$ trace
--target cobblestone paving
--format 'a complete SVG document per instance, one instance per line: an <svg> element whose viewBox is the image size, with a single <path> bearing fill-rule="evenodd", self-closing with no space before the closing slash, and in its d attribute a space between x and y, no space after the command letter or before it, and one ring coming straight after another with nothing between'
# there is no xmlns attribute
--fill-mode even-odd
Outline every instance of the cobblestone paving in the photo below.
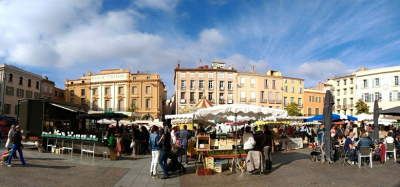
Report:
<svg viewBox="0 0 400 187"><path fill-rule="evenodd" d="M343 166L336 163L330 165L326 163L324 165L320 162L310 163L309 158L309 153L311 149L308 148L289 152L279 152L273 154L273 169L270 173L259 176L254 176L244 173L232 173L226 170L226 163L224 166L224 172L220 173L215 173L210 176L197 176L195 172L194 168L189 168L188 173L180 177L181 187L206 186L236 186L240 187L261 186L346 186L391 186L396 187L400 186L400 178L398 174L400 170L400 162L395 163L392 159L382 165L378 162L374 160L372 169L368 166L363 166L359 169L358 165L349 165Z"/></svg>

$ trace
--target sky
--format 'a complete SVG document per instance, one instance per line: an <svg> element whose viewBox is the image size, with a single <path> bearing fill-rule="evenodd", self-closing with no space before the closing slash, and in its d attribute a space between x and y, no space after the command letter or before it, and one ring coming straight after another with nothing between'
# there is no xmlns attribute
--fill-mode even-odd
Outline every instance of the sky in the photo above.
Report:
<svg viewBox="0 0 400 187"><path fill-rule="evenodd" d="M306 87L316 86L319 81L324 82L328 78L358 70L361 65L370 69L389 66L398 66L400 62L400 1L365 1L361 0L349 1L345 0L329 1L292 1L212 0L65 0L0 0L0 63L11 64L40 75L46 75L55 82L57 87L64 88L65 79L77 79L88 72L97 73L104 69L130 68L131 72L142 71L157 72L167 87L169 98L174 94L173 76L179 59L183 68L198 67L200 59L204 66L214 61L223 62L242 72L248 72L251 66L255 66L256 72L263 74L272 69L281 71L284 76L304 78Z"/></svg>

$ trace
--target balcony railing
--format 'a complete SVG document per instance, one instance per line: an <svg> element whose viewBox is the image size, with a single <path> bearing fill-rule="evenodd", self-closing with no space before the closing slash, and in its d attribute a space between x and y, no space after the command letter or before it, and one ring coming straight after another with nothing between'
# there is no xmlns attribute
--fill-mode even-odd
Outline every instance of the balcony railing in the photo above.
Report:
<svg viewBox="0 0 400 187"><path fill-rule="evenodd" d="M210 103L215 104L215 100L212 100L211 98Z"/></svg>
<svg viewBox="0 0 400 187"><path fill-rule="evenodd" d="M304 104L300 103L299 102L298 107L303 107L303 105Z"/></svg>
<svg viewBox="0 0 400 187"><path fill-rule="evenodd" d="M348 107L349 108L353 108L353 104L349 104Z"/></svg>
<svg viewBox="0 0 400 187"><path fill-rule="evenodd" d="M195 87L190 87L190 90L195 90Z"/></svg>
<svg viewBox="0 0 400 187"><path fill-rule="evenodd" d="M128 112L130 108L128 107L121 107L113 108L109 108L105 110L106 109L102 108L94 107L96 108L92 108L89 110L96 111L113 111L118 112L116 111L123 112Z"/></svg>
<svg viewBox="0 0 400 187"><path fill-rule="evenodd" d="M186 99L180 99L180 103L186 103Z"/></svg>
<svg viewBox="0 0 400 187"><path fill-rule="evenodd" d="M260 101L262 103L267 103L267 99L261 98Z"/></svg>
<svg viewBox="0 0 400 187"><path fill-rule="evenodd" d="M240 98L240 102L246 102L246 98Z"/></svg>
<svg viewBox="0 0 400 187"><path fill-rule="evenodd" d="M219 99L219 104L225 104L225 100L223 99Z"/></svg>
<svg viewBox="0 0 400 187"><path fill-rule="evenodd" d="M250 98L250 102L256 102L256 98Z"/></svg>
<svg viewBox="0 0 400 187"><path fill-rule="evenodd" d="M218 88L221 90L219 91L224 91L225 88L223 87Z"/></svg>
<svg viewBox="0 0 400 187"><path fill-rule="evenodd" d="M185 86L181 86L181 90L186 90L186 87Z"/></svg>
<svg viewBox="0 0 400 187"><path fill-rule="evenodd" d="M253 84L249 85L253 88L255 87L255 84Z"/></svg>
<svg viewBox="0 0 400 187"><path fill-rule="evenodd" d="M229 99L227 101L228 104L233 104L234 101Z"/></svg>
<svg viewBox="0 0 400 187"><path fill-rule="evenodd" d="M275 100L271 99L270 100L269 98L268 103L273 104L275 103Z"/></svg>
<svg viewBox="0 0 400 187"><path fill-rule="evenodd" d="M246 85L244 83L240 83L239 85L240 87L244 87Z"/></svg>
<svg viewBox="0 0 400 187"><path fill-rule="evenodd" d="M269 89L269 86L268 85L264 85L264 89Z"/></svg>
<svg viewBox="0 0 400 187"><path fill-rule="evenodd" d="M199 90L204 90L204 87L199 87Z"/></svg>
<svg viewBox="0 0 400 187"><path fill-rule="evenodd" d="M282 103L282 100L278 99L276 100L276 104L278 104Z"/></svg>
<svg viewBox="0 0 400 187"><path fill-rule="evenodd" d="M196 103L194 99L190 99L189 103L190 101L190 104L195 104Z"/></svg>
<svg viewBox="0 0 400 187"><path fill-rule="evenodd" d="M214 88L212 87L208 87L208 90L214 90Z"/></svg>
<svg viewBox="0 0 400 187"><path fill-rule="evenodd" d="M230 89L228 86L228 91L233 91L233 90L232 86Z"/></svg>

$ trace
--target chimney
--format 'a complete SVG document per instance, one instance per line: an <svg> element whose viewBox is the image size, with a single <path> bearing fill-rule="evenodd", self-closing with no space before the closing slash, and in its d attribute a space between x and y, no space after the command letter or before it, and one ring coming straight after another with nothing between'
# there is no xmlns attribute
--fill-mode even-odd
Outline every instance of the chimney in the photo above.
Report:
<svg viewBox="0 0 400 187"><path fill-rule="evenodd" d="M180 67L180 60L178 60L177 69L181 68Z"/></svg>
<svg viewBox="0 0 400 187"><path fill-rule="evenodd" d="M202 65L202 62L200 58L199 67L203 66Z"/></svg>
<svg viewBox="0 0 400 187"><path fill-rule="evenodd" d="M255 66L251 66L250 71L250 73L253 73L254 75L255 71Z"/></svg>
<svg viewBox="0 0 400 187"><path fill-rule="evenodd" d="M208 65L206 65L205 64L204 69L208 69Z"/></svg>

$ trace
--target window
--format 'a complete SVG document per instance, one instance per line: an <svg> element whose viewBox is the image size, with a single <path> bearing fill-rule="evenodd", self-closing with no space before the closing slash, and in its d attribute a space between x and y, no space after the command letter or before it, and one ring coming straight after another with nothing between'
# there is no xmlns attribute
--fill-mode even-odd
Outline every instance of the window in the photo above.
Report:
<svg viewBox="0 0 400 187"><path fill-rule="evenodd" d="M9 74L9 78L8 82L12 83L13 81L13 74Z"/></svg>
<svg viewBox="0 0 400 187"><path fill-rule="evenodd" d="M133 80L136 80L136 77L133 77Z"/></svg>
<svg viewBox="0 0 400 187"><path fill-rule="evenodd" d="M93 101L93 102L92 106L93 104L92 109L96 111L97 109L98 111L98 102L97 101Z"/></svg>
<svg viewBox="0 0 400 187"><path fill-rule="evenodd" d="M294 93L294 87L292 85L291 89L291 93Z"/></svg>
<svg viewBox="0 0 400 187"><path fill-rule="evenodd" d="M275 92L276 98L275 97L276 101L280 101L280 92L276 92L276 94Z"/></svg>
<svg viewBox="0 0 400 187"><path fill-rule="evenodd" d="M265 79L264 82L264 88L268 89L268 85L269 87L268 83L268 79Z"/></svg>
<svg viewBox="0 0 400 187"><path fill-rule="evenodd" d="M199 92L199 100L203 98L203 92Z"/></svg>
<svg viewBox="0 0 400 187"><path fill-rule="evenodd" d="M228 79L231 80L233 79L233 75L230 73L228 73Z"/></svg>
<svg viewBox="0 0 400 187"><path fill-rule="evenodd" d="M272 89L276 89L276 80L272 80Z"/></svg>
<svg viewBox="0 0 400 187"><path fill-rule="evenodd" d="M399 85L399 81L398 76L394 76L394 85L398 86Z"/></svg>
<svg viewBox="0 0 400 187"><path fill-rule="evenodd" d="M123 108L124 104L123 100L118 100L118 111L123 111Z"/></svg>
<svg viewBox="0 0 400 187"><path fill-rule="evenodd" d="M124 88L123 87L119 87L118 90L119 94L124 94Z"/></svg>
<svg viewBox="0 0 400 187"><path fill-rule="evenodd" d="M250 94L250 100L251 102L255 102L256 100L255 92L253 91L251 91Z"/></svg>
<svg viewBox="0 0 400 187"><path fill-rule="evenodd" d="M340 81L337 81L337 86L340 86Z"/></svg>
<svg viewBox="0 0 400 187"><path fill-rule="evenodd" d="M55 97L57 97L57 91L55 91Z"/></svg>
<svg viewBox="0 0 400 187"><path fill-rule="evenodd" d="M319 108L315 108L315 115L319 115Z"/></svg>
<svg viewBox="0 0 400 187"><path fill-rule="evenodd" d="M274 92L270 91L268 93L268 100L271 100L272 102L273 98L273 93Z"/></svg>
<svg viewBox="0 0 400 187"><path fill-rule="evenodd" d="M85 89L81 89L81 96L84 96L85 94Z"/></svg>
<svg viewBox="0 0 400 187"><path fill-rule="evenodd" d="M181 81L181 89L185 89L186 85L186 81L182 80Z"/></svg>
<svg viewBox="0 0 400 187"><path fill-rule="evenodd" d="M363 81L363 88L367 88L368 86L368 81L369 80L365 79Z"/></svg>
<svg viewBox="0 0 400 187"><path fill-rule="evenodd" d="M284 92L288 92L287 87L288 86L284 86Z"/></svg>
<svg viewBox="0 0 400 187"><path fill-rule="evenodd" d="M350 88L350 94L353 94L353 88Z"/></svg>
<svg viewBox="0 0 400 187"><path fill-rule="evenodd" d="M220 93L219 98L220 100L224 100L224 93Z"/></svg>
<svg viewBox="0 0 400 187"><path fill-rule="evenodd" d="M93 90L93 95L97 95L97 88L93 88L93 89L92 92Z"/></svg>
<svg viewBox="0 0 400 187"><path fill-rule="evenodd" d="M105 95L109 95L110 93L110 88L105 88Z"/></svg>
<svg viewBox="0 0 400 187"><path fill-rule="evenodd" d="M17 88L17 97L24 97L24 90L22 89Z"/></svg>
<svg viewBox="0 0 400 187"><path fill-rule="evenodd" d="M291 97L290 99L290 103L293 103L294 101L294 97Z"/></svg>
<svg viewBox="0 0 400 187"><path fill-rule="evenodd" d="M350 84L353 84L353 78L350 78Z"/></svg>
<svg viewBox="0 0 400 187"><path fill-rule="evenodd" d="M39 89L39 81L36 81L36 89Z"/></svg>
<svg viewBox="0 0 400 187"><path fill-rule="evenodd" d="M337 92L337 96L341 95L340 94L340 90L338 88Z"/></svg>
<svg viewBox="0 0 400 187"><path fill-rule="evenodd" d="M44 88L44 92L47 92L47 86L45 84Z"/></svg>
<svg viewBox="0 0 400 187"><path fill-rule="evenodd" d="M137 105L137 100L136 99L132 99L132 104L135 109Z"/></svg>
<svg viewBox="0 0 400 187"><path fill-rule="evenodd" d="M4 113L6 114L10 114L11 108L11 104L6 104L5 107L5 109Z"/></svg>
<svg viewBox="0 0 400 187"><path fill-rule="evenodd" d="M70 103L74 103L74 99L72 97L70 100Z"/></svg>
<svg viewBox="0 0 400 187"><path fill-rule="evenodd" d="M199 89L203 89L204 87L204 82L205 81L201 80L199 82Z"/></svg>
<svg viewBox="0 0 400 187"><path fill-rule="evenodd" d="M190 73L190 78L193 79L195 78L195 73Z"/></svg>
<svg viewBox="0 0 400 187"><path fill-rule="evenodd" d="M302 88L299 88L298 91L298 93L302 93Z"/></svg>
<svg viewBox="0 0 400 187"><path fill-rule="evenodd" d="M288 106L287 99L287 97L284 97L284 106Z"/></svg>
<svg viewBox="0 0 400 187"><path fill-rule="evenodd" d="M312 102L312 96L309 96L309 102Z"/></svg>
<svg viewBox="0 0 400 187"><path fill-rule="evenodd" d="M245 95L245 91L240 91L240 100L241 102L245 102L246 100Z"/></svg>
<svg viewBox="0 0 400 187"><path fill-rule="evenodd" d="M224 81L220 81L219 84L220 89L223 90L224 88Z"/></svg>
<svg viewBox="0 0 400 187"><path fill-rule="evenodd" d="M185 99L185 92L181 92L181 99Z"/></svg>
<svg viewBox="0 0 400 187"><path fill-rule="evenodd" d="M343 93L344 91L343 95L346 95L347 93L347 89L343 89Z"/></svg>
<svg viewBox="0 0 400 187"><path fill-rule="evenodd" d="M380 85L380 79L379 78L375 78L375 87L379 87Z"/></svg>
<svg viewBox="0 0 400 187"><path fill-rule="evenodd" d="M345 78L343 81L344 86L345 85L347 84L347 80Z"/></svg>
<svg viewBox="0 0 400 187"><path fill-rule="evenodd" d="M294 84L294 80L292 78L291 83Z"/></svg>
<svg viewBox="0 0 400 187"><path fill-rule="evenodd" d="M232 81L228 81L228 90L232 90Z"/></svg>
<svg viewBox="0 0 400 187"><path fill-rule="evenodd" d="M209 92L208 95L208 100L211 101L213 100L213 92Z"/></svg>
<svg viewBox="0 0 400 187"><path fill-rule="evenodd" d="M255 87L255 80L256 79L252 78L250 80L250 85L251 87Z"/></svg>
<svg viewBox="0 0 400 187"><path fill-rule="evenodd" d="M194 92L190 92L190 101L194 101Z"/></svg>
<svg viewBox="0 0 400 187"><path fill-rule="evenodd" d="M198 74L200 79L203 79L204 77L204 73L200 73Z"/></svg>
<svg viewBox="0 0 400 187"><path fill-rule="evenodd" d="M302 83L302 81L300 80L298 82L300 86Z"/></svg>
<svg viewBox="0 0 400 187"><path fill-rule="evenodd" d="M310 107L308 107L307 111L307 115L310 116L311 116L312 112L312 108Z"/></svg>
<svg viewBox="0 0 400 187"><path fill-rule="evenodd" d="M220 79L224 79L224 73L220 73L220 75L219 73L220 77L219 75Z"/></svg>
<svg viewBox="0 0 400 187"><path fill-rule="evenodd" d="M375 100L378 100L380 103L382 100L382 94L379 92L375 92Z"/></svg>
<svg viewBox="0 0 400 187"><path fill-rule="evenodd" d="M31 79L28 79L28 87L31 87Z"/></svg>
<svg viewBox="0 0 400 187"><path fill-rule="evenodd" d="M232 93L228 93L228 100L232 100L233 98L233 94Z"/></svg>
<svg viewBox="0 0 400 187"><path fill-rule="evenodd" d="M208 83L208 88L211 89L213 89L213 81L208 81L209 85Z"/></svg>
<svg viewBox="0 0 400 187"><path fill-rule="evenodd" d="M113 109L109 107L111 107L110 100L105 100L105 111L110 111Z"/></svg>
<svg viewBox="0 0 400 187"><path fill-rule="evenodd" d="M74 90L71 90L70 92L70 96L74 96Z"/></svg>
<svg viewBox="0 0 400 187"><path fill-rule="evenodd" d="M263 102L264 100L264 91L260 91L260 101Z"/></svg>
<svg viewBox="0 0 400 187"><path fill-rule="evenodd" d="M246 78L242 77L240 79L240 86L242 86L243 87L245 83L245 79Z"/></svg>
<svg viewBox="0 0 400 187"><path fill-rule="evenodd" d="M146 86L146 94L151 94L151 91L150 86Z"/></svg>
<svg viewBox="0 0 400 187"><path fill-rule="evenodd" d="M52 87L49 87L49 93L52 93Z"/></svg>
<svg viewBox="0 0 400 187"><path fill-rule="evenodd" d="M208 78L211 79L212 79L214 74L212 73L208 73Z"/></svg>
<svg viewBox="0 0 400 187"><path fill-rule="evenodd" d="M81 105L85 105L85 98L81 98Z"/></svg>
<svg viewBox="0 0 400 187"><path fill-rule="evenodd" d="M39 93L35 92L34 95L35 100L37 98L39 98Z"/></svg>
<svg viewBox="0 0 400 187"><path fill-rule="evenodd" d="M137 87L135 86L133 87L132 88L132 92L133 94L137 94Z"/></svg>
<svg viewBox="0 0 400 187"><path fill-rule="evenodd" d="M320 103L320 97L316 97L316 102L319 103Z"/></svg>
<svg viewBox="0 0 400 187"><path fill-rule="evenodd" d="M301 107L302 107L302 99L300 98L298 98L298 106Z"/></svg>
<svg viewBox="0 0 400 187"><path fill-rule="evenodd" d="M185 78L185 74L187 73L181 73L180 76L181 79L184 79Z"/></svg>
<svg viewBox="0 0 400 187"><path fill-rule="evenodd" d="M284 79L284 83L287 83L287 79Z"/></svg>
<svg viewBox="0 0 400 187"><path fill-rule="evenodd" d="M190 82L190 89L194 90L195 88L195 82L196 81L192 80Z"/></svg>
<svg viewBox="0 0 400 187"><path fill-rule="evenodd" d="M23 85L23 77L20 77L19 81L19 85Z"/></svg>

